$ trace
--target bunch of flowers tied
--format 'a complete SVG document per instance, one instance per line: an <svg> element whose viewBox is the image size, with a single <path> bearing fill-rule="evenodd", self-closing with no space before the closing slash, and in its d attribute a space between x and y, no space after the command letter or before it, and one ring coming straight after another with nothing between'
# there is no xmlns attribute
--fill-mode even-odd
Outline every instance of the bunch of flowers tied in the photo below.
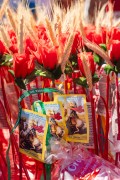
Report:
<svg viewBox="0 0 120 180"><path fill-rule="evenodd" d="M13 67L13 71L10 70L14 77L16 82L20 87L25 89L25 85L34 79L38 76L46 77L52 80L52 81L60 78L63 73L67 74L70 79L77 70L78 76L74 78L74 82L85 87L91 88L93 84L99 80L97 73L99 69L98 67L105 63L108 64L105 69L108 74L111 70L117 73L120 71L120 65L119 60L120 54L119 50L120 42L120 30L117 28L99 27L99 28L94 25L83 26L78 28L76 24L80 22L78 22L74 25L74 22L75 21L71 22L74 26L74 29L70 28L63 30L59 15L58 18L58 22L55 24L47 18L37 26L34 20L34 22L31 29L29 25L24 22L29 31L24 33L23 15L22 18L19 20L18 29L12 28L5 32L2 27L1 34L9 38L6 43L4 36L0 43L0 54L1 56L0 65L5 65Z"/></svg>

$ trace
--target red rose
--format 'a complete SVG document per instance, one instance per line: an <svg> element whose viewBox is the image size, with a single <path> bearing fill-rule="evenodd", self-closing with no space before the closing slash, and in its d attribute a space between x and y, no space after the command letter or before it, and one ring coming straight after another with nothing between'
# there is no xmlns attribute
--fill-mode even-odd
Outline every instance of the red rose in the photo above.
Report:
<svg viewBox="0 0 120 180"><path fill-rule="evenodd" d="M15 75L15 77L20 78L18 77L24 78L31 73L34 69L34 65L33 56L32 58L29 54L29 56L25 54L14 54L13 59L13 68Z"/></svg>
<svg viewBox="0 0 120 180"><path fill-rule="evenodd" d="M54 46L53 48L45 48L43 49L41 54L42 62L43 65L46 69L53 70L55 69L58 61L57 54L57 50Z"/></svg>
<svg viewBox="0 0 120 180"><path fill-rule="evenodd" d="M50 70L54 70L56 66L58 61L57 54L57 48L55 47L51 48L50 46L46 47L43 46L43 47L40 46L38 47L36 52L34 52L34 54L38 62L39 63L45 67L45 68Z"/></svg>
<svg viewBox="0 0 120 180"><path fill-rule="evenodd" d="M17 41L15 32L13 30L9 30L8 33L9 36L12 44L17 44Z"/></svg>
<svg viewBox="0 0 120 180"><path fill-rule="evenodd" d="M78 48L79 46L79 49L82 41L81 35L80 37L80 32L77 31L75 34L74 42L73 43L71 53L74 54L75 54Z"/></svg>
<svg viewBox="0 0 120 180"><path fill-rule="evenodd" d="M104 43L105 45L106 41L106 35L107 29L102 27L100 30L100 33L98 33L96 32L96 28L93 26L89 26L84 28L86 36L86 38L92 42L94 42L98 45Z"/></svg>
<svg viewBox="0 0 120 180"><path fill-rule="evenodd" d="M113 28L110 30L109 37L110 35L110 39L115 40L120 40L120 29L116 28Z"/></svg>
<svg viewBox="0 0 120 180"><path fill-rule="evenodd" d="M7 51L4 45L0 39L0 55L2 55L6 53Z"/></svg>
<svg viewBox="0 0 120 180"><path fill-rule="evenodd" d="M30 37L27 37L25 41L25 52L26 54L30 54L30 50L35 51L36 51L35 43L32 41Z"/></svg>
<svg viewBox="0 0 120 180"><path fill-rule="evenodd" d="M39 25L38 27L37 25L38 34L38 38L41 39L48 40L48 37L46 29L43 25Z"/></svg>
<svg viewBox="0 0 120 180"><path fill-rule="evenodd" d="M68 33L64 33L60 34L60 36L58 38L61 44L62 48L64 48L65 44L66 44L69 37L69 33L67 32Z"/></svg>
<svg viewBox="0 0 120 180"><path fill-rule="evenodd" d="M108 49L109 55L111 59L111 61L118 61L120 58L120 41L118 40L112 40L110 44L108 45Z"/></svg>
<svg viewBox="0 0 120 180"><path fill-rule="evenodd" d="M39 45L37 48L37 51L32 53L34 54L34 55L39 64L43 65L42 64L42 59L41 52L42 54L42 49Z"/></svg>
<svg viewBox="0 0 120 180"><path fill-rule="evenodd" d="M95 26L86 26L88 27L84 27L85 35L86 33L86 38L92 42L93 40L93 35L95 31Z"/></svg>
<svg viewBox="0 0 120 180"><path fill-rule="evenodd" d="M96 67L94 61L94 59L92 53L88 52L87 51L86 55L89 66L91 71L92 75L94 75ZM85 76L85 74L82 61L80 57L80 54L78 57L78 62L79 68L83 76Z"/></svg>
<svg viewBox="0 0 120 180"><path fill-rule="evenodd" d="M94 41L97 45L102 44L106 44L106 29L105 28L101 28L100 33L98 33L94 32L93 37L93 43Z"/></svg>
<svg viewBox="0 0 120 180"><path fill-rule="evenodd" d="M11 45L9 48L9 49L13 54L18 53L18 50L17 45L13 44L15 45Z"/></svg>

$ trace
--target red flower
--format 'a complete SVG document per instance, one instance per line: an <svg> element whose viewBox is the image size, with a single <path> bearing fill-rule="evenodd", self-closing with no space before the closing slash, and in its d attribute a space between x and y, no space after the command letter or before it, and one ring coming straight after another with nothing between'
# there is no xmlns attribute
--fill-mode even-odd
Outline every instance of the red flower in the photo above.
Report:
<svg viewBox="0 0 120 180"><path fill-rule="evenodd" d="M42 64L42 55L41 57L42 49L41 45L40 43L37 47L37 51L33 52L34 55L39 64L43 65Z"/></svg>
<svg viewBox="0 0 120 180"><path fill-rule="evenodd" d="M80 35L80 32L76 32L74 40L72 47L71 53L74 54L75 54L79 46L81 46L82 39Z"/></svg>
<svg viewBox="0 0 120 180"><path fill-rule="evenodd" d="M36 53L35 51L34 54L38 62L46 68L46 69L53 70L55 69L58 61L57 54L57 49L56 47L52 47L52 48L49 46L43 47L39 46Z"/></svg>
<svg viewBox="0 0 120 180"><path fill-rule="evenodd" d="M109 55L111 59L111 61L118 61L120 58L120 41L118 40L112 40L110 44L108 45L108 49Z"/></svg>
<svg viewBox="0 0 120 180"><path fill-rule="evenodd" d="M38 38L41 39L48 40L48 37L46 29L43 25L39 25L38 27L37 25L38 33Z"/></svg>
<svg viewBox="0 0 120 180"><path fill-rule="evenodd" d="M109 37L110 35L110 39L115 40L120 40L120 29L116 28L113 28L110 30Z"/></svg>
<svg viewBox="0 0 120 180"><path fill-rule="evenodd" d="M13 44L15 45L11 45L9 48L10 52L11 50L13 54L18 53L18 50L17 45Z"/></svg>
<svg viewBox="0 0 120 180"><path fill-rule="evenodd" d="M92 53L88 52L86 54L88 63L91 71L92 75L94 75L96 67L94 61ZM83 76L85 76L85 74L82 61L80 57L80 54L78 57L78 62L79 68Z"/></svg>
<svg viewBox="0 0 120 180"><path fill-rule="evenodd" d="M24 78L31 73L34 69L34 65L33 56L30 56L29 54L29 56L25 54L14 54L13 59L13 67L16 79L17 78Z"/></svg>
<svg viewBox="0 0 120 180"><path fill-rule="evenodd" d="M17 44L17 41L15 32L13 30L9 30L8 33L9 36L12 44Z"/></svg>
<svg viewBox="0 0 120 180"><path fill-rule="evenodd" d="M96 31L93 35L93 43L94 41L97 45L102 44L106 44L106 29L105 28L101 28L100 33L96 33Z"/></svg>
<svg viewBox="0 0 120 180"><path fill-rule="evenodd" d="M88 27L84 27L85 35L86 33L86 38L91 41L93 41L93 35L95 31L95 26L86 26Z"/></svg>
<svg viewBox="0 0 120 180"><path fill-rule="evenodd" d="M2 55L6 53L7 51L4 45L0 39L0 55Z"/></svg>
<svg viewBox="0 0 120 180"><path fill-rule="evenodd" d="M34 43L31 39L30 37L27 37L25 41L25 52L26 54L30 54L30 50L35 51L36 51L36 48Z"/></svg>
<svg viewBox="0 0 120 180"><path fill-rule="evenodd" d="M106 37L107 29L102 27L100 30L100 33L98 33L96 32L96 28L93 26L89 26L84 28L87 39L88 39L92 42L94 42L98 45L104 43L105 45L106 41Z"/></svg>
<svg viewBox="0 0 120 180"><path fill-rule="evenodd" d="M42 55L42 61L43 65L46 69L53 70L55 69L58 61L57 53L57 49L54 47L50 49L48 48L49 49L45 48L44 48L41 55Z"/></svg>
<svg viewBox="0 0 120 180"><path fill-rule="evenodd" d="M64 48L65 44L66 44L69 37L69 33L67 32L68 33L64 33L60 34L60 36L58 38L61 44L62 48Z"/></svg>

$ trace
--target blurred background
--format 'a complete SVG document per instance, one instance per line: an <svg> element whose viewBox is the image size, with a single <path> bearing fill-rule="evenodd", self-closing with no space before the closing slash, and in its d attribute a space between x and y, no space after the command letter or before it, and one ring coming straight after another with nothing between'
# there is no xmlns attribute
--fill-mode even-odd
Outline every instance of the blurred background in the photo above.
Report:
<svg viewBox="0 0 120 180"><path fill-rule="evenodd" d="M84 10L84 17L90 19L90 20L94 19L95 15L95 12L106 3L110 1L111 2L113 3L114 9L115 14L116 18L120 17L120 0L9 0L10 7L11 5L15 10L16 8L18 3L22 1L30 7L32 12L35 13L35 8L37 3L37 7L38 5L39 7L44 5L47 9L50 9L51 7L50 5L52 1L54 1L60 4L63 8L67 9L67 7L70 7L72 3L73 2L80 1L81 3L85 8L83 8ZM3 0L0 0L0 5L2 4Z"/></svg>

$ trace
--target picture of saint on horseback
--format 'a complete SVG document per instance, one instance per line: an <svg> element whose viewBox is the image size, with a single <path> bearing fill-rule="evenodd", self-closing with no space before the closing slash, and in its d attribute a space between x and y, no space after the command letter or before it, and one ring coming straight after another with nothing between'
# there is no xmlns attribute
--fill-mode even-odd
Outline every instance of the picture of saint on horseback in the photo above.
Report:
<svg viewBox="0 0 120 180"><path fill-rule="evenodd" d="M65 125L65 134L66 138L65 139L72 142L73 140L76 142L81 142L86 143L88 142L89 132L89 127L88 114L86 102L86 97L83 95L77 95L71 94L73 95L56 95L55 100L62 104L62 112Z"/></svg>
<svg viewBox="0 0 120 180"><path fill-rule="evenodd" d="M80 114L84 114L84 108L81 106L77 106L77 103L74 101L69 101L71 102L67 102L67 106L66 109L67 107L66 122L66 126L68 130L68 135L79 134L86 134L87 132L86 122L81 118L83 117L80 117Z"/></svg>
<svg viewBox="0 0 120 180"><path fill-rule="evenodd" d="M35 127L37 126L35 121L33 120L31 120L31 122L28 126L27 121L28 120L24 117L21 117L21 121L22 123L20 125L20 147L24 149L31 150L32 150L38 153L42 153L42 144L39 139L38 136L37 132Z"/></svg>
<svg viewBox="0 0 120 180"><path fill-rule="evenodd" d="M57 140L61 140L59 139L64 138L65 132L65 126L61 111L61 108L62 104L60 104L57 102L44 102L44 108L46 112L46 114L48 117L48 123L50 128L50 132L51 136L57 139ZM37 100L36 104L35 102L34 105L35 110L38 110L36 111L41 113L42 111L41 106L41 102L40 104Z"/></svg>
<svg viewBox="0 0 120 180"><path fill-rule="evenodd" d="M37 113L35 115L35 112L28 110L22 110L21 116L19 129L20 139L20 148L22 152L26 154L29 153L30 156L30 153L32 158L34 156L39 157L39 154L41 159L43 153L43 147L46 141L44 143L45 137L45 127L47 132L46 122L47 120L45 115L41 116Z"/></svg>
<svg viewBox="0 0 120 180"><path fill-rule="evenodd" d="M60 110L60 105L55 103L55 104L51 104L51 109L48 108L48 110L46 105L47 112L46 114L48 115L49 119L50 132L52 136L59 140L62 138L65 133L64 128L63 122L61 121L63 121L62 116ZM53 106L55 105L55 107Z"/></svg>

